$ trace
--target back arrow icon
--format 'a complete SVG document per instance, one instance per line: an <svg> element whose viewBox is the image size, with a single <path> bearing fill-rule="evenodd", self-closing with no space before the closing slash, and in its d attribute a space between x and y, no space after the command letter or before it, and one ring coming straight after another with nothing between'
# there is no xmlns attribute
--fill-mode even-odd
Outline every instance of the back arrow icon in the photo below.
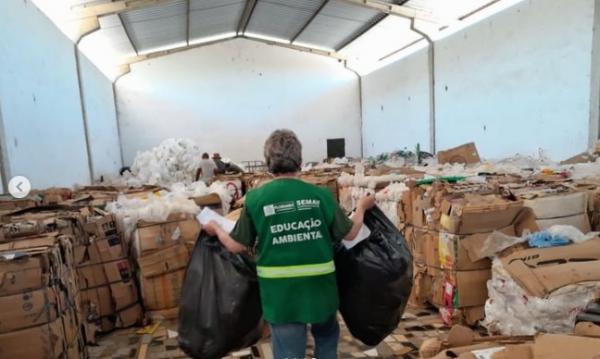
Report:
<svg viewBox="0 0 600 359"><path fill-rule="evenodd" d="M21 192L23 192L23 191L20 186L24 183L23 182L19 182L15 187Z"/></svg>

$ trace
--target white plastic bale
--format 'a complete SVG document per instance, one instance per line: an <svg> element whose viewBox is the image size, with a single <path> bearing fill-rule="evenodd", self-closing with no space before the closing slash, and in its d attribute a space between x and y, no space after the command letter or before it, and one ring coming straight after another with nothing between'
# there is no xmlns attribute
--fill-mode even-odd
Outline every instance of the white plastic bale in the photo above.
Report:
<svg viewBox="0 0 600 359"><path fill-rule="evenodd" d="M487 282L489 298L485 305L485 311L486 317L482 324L492 333L506 335L534 335L539 332L562 333L571 333L574 329L576 315L600 295L600 282L589 282L571 285L559 289L550 294L546 299L528 295L512 278L504 268L500 260L494 259L492 269L492 279Z"/></svg>

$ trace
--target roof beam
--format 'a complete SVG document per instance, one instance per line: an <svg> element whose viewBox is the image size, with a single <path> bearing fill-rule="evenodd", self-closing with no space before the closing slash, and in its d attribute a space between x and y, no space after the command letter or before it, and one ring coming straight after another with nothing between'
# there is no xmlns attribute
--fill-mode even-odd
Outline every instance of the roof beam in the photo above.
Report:
<svg viewBox="0 0 600 359"><path fill-rule="evenodd" d="M348 3L379 11L391 15L399 16L404 18L421 20L438 24L443 23L440 19L435 17L429 12L400 5L390 3L380 0L340 0L347 3Z"/></svg>
<svg viewBox="0 0 600 359"><path fill-rule="evenodd" d="M167 3L173 0L116 0L111 2L99 4L89 3L72 6L71 9L76 17L81 18L93 16L98 16L117 15L123 12L151 7Z"/></svg>
<svg viewBox="0 0 600 359"><path fill-rule="evenodd" d="M240 36L238 37L253 41L261 42L270 45L277 46L294 50L310 53L314 54L328 57L333 58L341 62L347 61L345 60L347 59L336 52L331 52L298 45L291 44L282 42L268 40L260 38L244 36Z"/></svg>
<svg viewBox="0 0 600 359"><path fill-rule="evenodd" d="M257 3L257 0L247 0L246 3L245 7L237 27L237 33L238 35L242 35L244 34L246 30L253 13Z"/></svg>
<svg viewBox="0 0 600 359"><path fill-rule="evenodd" d="M290 41L292 43L296 41L298 37L302 34L320 13L327 4L328 4L329 0L324 0L322 4L320 6L316 11L302 27L292 38Z"/></svg>
<svg viewBox="0 0 600 359"><path fill-rule="evenodd" d="M129 65L151 59L162 57L168 55L185 51L197 48L208 46L227 41L231 40L239 36L234 36L229 37L225 38L206 42L188 46L177 47L172 49L158 51L135 56L136 57L131 57L122 62L121 66L125 65Z"/></svg>
<svg viewBox="0 0 600 359"><path fill-rule="evenodd" d="M190 29L191 23L190 25L191 19L190 21L191 15L191 0L187 0L187 8L186 27L186 43L188 47L190 43Z"/></svg>

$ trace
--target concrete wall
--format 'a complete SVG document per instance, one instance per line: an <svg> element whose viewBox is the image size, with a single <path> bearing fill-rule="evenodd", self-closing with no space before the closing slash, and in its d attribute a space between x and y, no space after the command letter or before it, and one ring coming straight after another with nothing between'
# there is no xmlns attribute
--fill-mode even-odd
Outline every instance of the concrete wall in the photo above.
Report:
<svg viewBox="0 0 600 359"><path fill-rule="evenodd" d="M69 186L76 183L85 184L90 183L90 176L83 118L78 82L74 44L29 0L6 0L0 2L0 64L2 70L0 81L0 104L3 134L1 141L5 171L7 176L23 175L29 178L34 188L43 188L53 186ZM85 57L81 56L83 85L88 114L93 163L97 166L94 178L105 172L116 172L120 164L119 146L116 140L116 121L111 81L101 75Z"/></svg>
<svg viewBox="0 0 600 359"><path fill-rule="evenodd" d="M365 155L369 156L406 148L413 150L418 142L423 150L429 151L430 128L429 123L429 82L427 78L428 68L428 54L427 49L422 49L403 60L395 62L362 78L363 114L364 121L363 128Z"/></svg>
<svg viewBox="0 0 600 359"><path fill-rule="evenodd" d="M90 178L78 86L73 43L60 32L50 20L29 1L15 0L0 1L0 66L2 73L0 80L0 96L4 134L4 144L8 161L5 165L10 176L23 175L29 178L34 188L39 188L89 182Z"/></svg>
<svg viewBox="0 0 600 359"><path fill-rule="evenodd" d="M590 83L594 0L582 0L566 2L561 0L527 0L519 3L501 12L437 41L435 46L436 80L436 141L438 150L454 146L469 141L475 141L483 157L498 158L518 153L536 154L541 147L553 159L563 159L587 149L590 130ZM407 105L407 94L411 94L411 98L424 98L427 90L426 56L417 53L368 75L363 80L363 94L364 124L365 150L368 155L414 145L413 137L399 137L397 143L392 143L386 129L391 125L395 134L405 127L392 122L401 116L420 142L428 126L428 105ZM397 104L397 113L388 113L385 118L375 110L381 92ZM384 146L369 148L369 143L385 142ZM367 87L388 90L366 91ZM389 81L392 76L398 81Z"/></svg>
<svg viewBox="0 0 600 359"><path fill-rule="evenodd" d="M358 77L339 63L331 59L242 39L238 39L143 62L134 66L131 73L116 81L117 98L125 163L131 164L137 151L147 150L169 137L185 137L195 140L208 152L218 152L237 161L262 159L262 145L270 132L278 128L289 128L297 132L304 146L305 161L318 161L326 156L326 138L346 138L346 155L360 156L360 121Z"/></svg>
<svg viewBox="0 0 600 359"><path fill-rule="evenodd" d="M116 115L115 102L112 83L93 63L84 56L80 56L80 62L82 78L83 96L86 112L92 161L92 166L95 180L100 179L100 176L108 174L116 174L122 166L119 135Z"/></svg>

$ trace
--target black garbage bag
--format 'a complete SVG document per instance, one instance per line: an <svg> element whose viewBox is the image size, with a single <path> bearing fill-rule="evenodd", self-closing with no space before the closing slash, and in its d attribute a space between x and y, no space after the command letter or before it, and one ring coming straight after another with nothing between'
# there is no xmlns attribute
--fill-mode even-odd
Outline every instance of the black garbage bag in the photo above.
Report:
<svg viewBox="0 0 600 359"><path fill-rule="evenodd" d="M371 346L375 346L396 329L403 313L412 289L412 257L409 251L405 240L398 230L379 208L375 207L365 213L364 223L371 231L370 236L350 249L347 249L341 244L336 247L335 261L340 301L340 311L351 334L365 344Z"/></svg>
<svg viewBox="0 0 600 359"><path fill-rule="evenodd" d="M262 313L255 262L245 255L231 253L223 247L216 237L211 237L203 232L195 245L183 284L180 302L178 343L185 353L194 358L211 359L225 357L227 353L253 345L261 338Z"/></svg>

